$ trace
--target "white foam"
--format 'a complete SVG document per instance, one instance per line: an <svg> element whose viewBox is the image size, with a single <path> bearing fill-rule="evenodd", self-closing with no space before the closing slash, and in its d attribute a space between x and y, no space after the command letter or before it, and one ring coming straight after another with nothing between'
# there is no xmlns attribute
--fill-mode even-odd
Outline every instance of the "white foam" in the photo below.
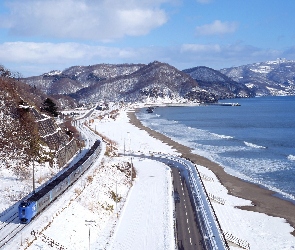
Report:
<svg viewBox="0 0 295 250"><path fill-rule="evenodd" d="M295 161L295 155L289 155L287 158L288 160Z"/></svg>
<svg viewBox="0 0 295 250"><path fill-rule="evenodd" d="M248 154L244 156L239 152L250 152L255 150L266 149L267 147L244 141L235 141L234 145L224 145L217 143L216 145L206 144L206 141L216 140L223 140L234 139L234 137L208 132L209 131L186 126L180 123L176 124L171 121L168 121L164 119L157 119L157 124L153 124L148 120L142 121L145 125L154 129L176 141L188 147L193 148L193 152L221 165L225 168L226 172L232 175L251 182L259 184L282 195L283 196L291 199L295 198L286 190L282 190L275 186L277 184L263 178L261 176L262 174L282 171L290 166L283 161L263 157L247 157ZM289 160L295 161L295 155L288 155ZM238 152L237 156L228 156L234 152ZM229 155L226 153L231 152Z"/></svg>
<svg viewBox="0 0 295 250"><path fill-rule="evenodd" d="M222 139L232 139L235 137L230 136L217 134L213 133L210 133L214 136Z"/></svg>
<svg viewBox="0 0 295 250"><path fill-rule="evenodd" d="M244 141L244 144L249 147L255 148L266 149L266 147L264 146L256 145L256 144Z"/></svg>

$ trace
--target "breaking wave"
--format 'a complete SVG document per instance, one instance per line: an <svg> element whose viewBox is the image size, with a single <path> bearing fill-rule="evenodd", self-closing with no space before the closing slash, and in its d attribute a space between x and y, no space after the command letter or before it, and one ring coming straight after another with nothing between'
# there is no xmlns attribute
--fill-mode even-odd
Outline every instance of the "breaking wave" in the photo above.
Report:
<svg viewBox="0 0 295 250"><path fill-rule="evenodd" d="M214 136L222 139L232 139L235 137L230 136L217 134L215 133L210 133Z"/></svg>
<svg viewBox="0 0 295 250"><path fill-rule="evenodd" d="M288 160L295 161L295 155L290 155L286 158L288 158Z"/></svg>
<svg viewBox="0 0 295 250"><path fill-rule="evenodd" d="M258 145L248 142L244 141L244 144L249 147L263 149L267 149L265 148L267 147Z"/></svg>

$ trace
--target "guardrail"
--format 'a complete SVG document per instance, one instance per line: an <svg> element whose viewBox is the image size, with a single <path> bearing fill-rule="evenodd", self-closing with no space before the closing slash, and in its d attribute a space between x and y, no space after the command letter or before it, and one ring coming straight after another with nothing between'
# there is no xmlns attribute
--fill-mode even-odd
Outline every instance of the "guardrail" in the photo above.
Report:
<svg viewBox="0 0 295 250"><path fill-rule="evenodd" d="M204 244L207 249L221 250L222 249L229 249L217 218L209 199L200 176L194 164L187 160L177 157L161 155L155 157L166 164L171 164L176 167L180 169L185 169L187 174L184 176L188 185L189 185L191 193L192 201L195 208L196 215L199 223L200 229L204 238Z"/></svg>

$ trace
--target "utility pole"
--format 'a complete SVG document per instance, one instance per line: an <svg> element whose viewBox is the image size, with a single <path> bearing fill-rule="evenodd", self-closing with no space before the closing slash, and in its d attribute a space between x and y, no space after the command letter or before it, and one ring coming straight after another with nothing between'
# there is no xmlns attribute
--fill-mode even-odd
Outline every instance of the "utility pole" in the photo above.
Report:
<svg viewBox="0 0 295 250"><path fill-rule="evenodd" d="M88 242L89 250L90 250L90 243L91 229L90 230L91 225L94 225L91 223L96 223L95 220L91 220L89 221L85 220L85 225L89 227L88 236Z"/></svg>
<svg viewBox="0 0 295 250"><path fill-rule="evenodd" d="M125 136L124 138L124 157L125 155Z"/></svg>
<svg viewBox="0 0 295 250"><path fill-rule="evenodd" d="M90 226L89 228L89 250L90 250Z"/></svg>
<svg viewBox="0 0 295 250"><path fill-rule="evenodd" d="M116 181L116 198L115 196L116 202L116 213L118 219L118 215L117 204L118 199L117 188L117 179Z"/></svg>
<svg viewBox="0 0 295 250"><path fill-rule="evenodd" d="M66 141L64 145L65 155L65 163L69 162L68 161L67 156L67 145Z"/></svg>
<svg viewBox="0 0 295 250"><path fill-rule="evenodd" d="M130 183L130 188L132 185L132 177L133 179L132 175L133 169L132 156L131 158L131 170Z"/></svg>
<svg viewBox="0 0 295 250"><path fill-rule="evenodd" d="M35 193L35 169L34 171L35 167L34 160L33 161L33 193Z"/></svg>

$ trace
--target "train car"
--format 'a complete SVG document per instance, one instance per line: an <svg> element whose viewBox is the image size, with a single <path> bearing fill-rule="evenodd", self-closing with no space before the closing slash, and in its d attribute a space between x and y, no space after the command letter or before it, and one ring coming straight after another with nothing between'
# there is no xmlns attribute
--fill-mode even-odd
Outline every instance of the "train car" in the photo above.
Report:
<svg viewBox="0 0 295 250"><path fill-rule="evenodd" d="M18 212L20 223L27 224L38 214L44 209L61 194L70 186L92 165L91 163L92 159L98 155L101 150L100 143L98 139L88 152L75 164L70 168L65 171L52 180L46 185L36 192L34 193L26 200L21 201L18 208Z"/></svg>
<svg viewBox="0 0 295 250"><path fill-rule="evenodd" d="M31 218L32 218L36 215L37 211L37 206L36 202L32 201L22 201L19 206L18 209L20 222L25 224L30 222Z"/></svg>

